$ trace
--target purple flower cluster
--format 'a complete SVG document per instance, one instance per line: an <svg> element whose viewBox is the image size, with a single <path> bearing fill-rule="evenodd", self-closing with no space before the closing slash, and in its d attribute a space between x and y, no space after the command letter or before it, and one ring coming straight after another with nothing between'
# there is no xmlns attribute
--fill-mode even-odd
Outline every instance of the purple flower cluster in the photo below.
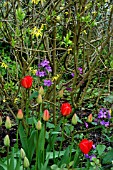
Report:
<svg viewBox="0 0 113 170"><path fill-rule="evenodd" d="M48 60L44 59L46 60L44 60L39 64L38 65L38 69L36 73L36 76L43 77L47 76L48 74L48 73L52 72L52 68L51 67ZM45 79L44 81L44 85L47 86L51 86L52 82L53 81Z"/></svg>
<svg viewBox="0 0 113 170"><path fill-rule="evenodd" d="M83 69L80 67L78 67L79 73L82 74L83 74Z"/></svg>
<svg viewBox="0 0 113 170"><path fill-rule="evenodd" d="M47 86L51 86L52 85L52 81L50 80L44 80L44 85Z"/></svg>
<svg viewBox="0 0 113 170"><path fill-rule="evenodd" d="M95 118L95 122L96 122L106 127L109 126L110 122L109 121L111 117L110 112L110 111L105 108L101 108L98 114L96 120Z"/></svg>
<svg viewBox="0 0 113 170"><path fill-rule="evenodd" d="M93 155L84 154L84 155L86 159L90 159L91 162L92 160L92 158L97 158L95 157L97 156Z"/></svg>
<svg viewBox="0 0 113 170"><path fill-rule="evenodd" d="M82 74L83 74L83 69L80 67L78 67L79 73ZM74 73L71 73L71 76L74 77Z"/></svg>

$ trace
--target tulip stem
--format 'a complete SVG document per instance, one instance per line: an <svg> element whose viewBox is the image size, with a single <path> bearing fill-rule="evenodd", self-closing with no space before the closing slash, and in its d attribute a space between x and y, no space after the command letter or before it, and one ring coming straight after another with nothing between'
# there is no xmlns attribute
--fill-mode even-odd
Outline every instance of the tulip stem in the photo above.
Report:
<svg viewBox="0 0 113 170"><path fill-rule="evenodd" d="M28 110L29 106L29 89L26 89L26 117L28 120L29 112L29 108Z"/></svg>
<svg viewBox="0 0 113 170"><path fill-rule="evenodd" d="M18 121L18 126L16 136L16 145L18 149L18 140L19 132L18 127L19 129L20 120L16 120Z"/></svg>
<svg viewBox="0 0 113 170"><path fill-rule="evenodd" d="M7 146L7 170L9 170L9 160L8 156L9 152L9 146Z"/></svg>
<svg viewBox="0 0 113 170"><path fill-rule="evenodd" d="M89 170L90 162L91 161L87 160L87 165L86 170Z"/></svg>

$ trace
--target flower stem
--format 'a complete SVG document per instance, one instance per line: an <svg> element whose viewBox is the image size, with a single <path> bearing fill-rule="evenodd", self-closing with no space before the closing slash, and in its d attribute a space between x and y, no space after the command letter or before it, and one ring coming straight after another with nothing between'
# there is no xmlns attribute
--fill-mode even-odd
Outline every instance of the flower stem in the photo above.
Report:
<svg viewBox="0 0 113 170"><path fill-rule="evenodd" d="M7 146L7 170L9 170L9 160L8 156L9 152L9 146Z"/></svg>

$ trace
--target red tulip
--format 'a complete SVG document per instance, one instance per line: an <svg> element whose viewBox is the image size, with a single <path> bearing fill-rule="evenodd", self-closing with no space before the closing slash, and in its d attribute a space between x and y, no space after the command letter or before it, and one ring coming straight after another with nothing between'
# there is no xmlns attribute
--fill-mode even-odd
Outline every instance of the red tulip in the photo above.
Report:
<svg viewBox="0 0 113 170"><path fill-rule="evenodd" d="M93 141L85 139L84 139L79 143L79 147L81 151L85 154L88 154L90 151L92 147L93 143Z"/></svg>
<svg viewBox="0 0 113 170"><path fill-rule="evenodd" d="M21 84L25 89L26 87L26 89L31 87L32 85L33 78L30 76L25 76L25 77L21 79Z"/></svg>
<svg viewBox="0 0 113 170"><path fill-rule="evenodd" d="M61 106L60 110L63 116L66 116L70 114L72 110L71 105L68 103L63 103Z"/></svg>

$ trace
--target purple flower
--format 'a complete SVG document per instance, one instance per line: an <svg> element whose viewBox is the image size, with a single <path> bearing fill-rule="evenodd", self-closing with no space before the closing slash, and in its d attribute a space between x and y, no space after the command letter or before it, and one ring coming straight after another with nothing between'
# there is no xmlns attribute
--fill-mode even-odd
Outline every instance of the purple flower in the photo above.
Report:
<svg viewBox="0 0 113 170"><path fill-rule="evenodd" d="M109 122L105 122L103 119L100 123L100 124L105 126L105 127L109 126Z"/></svg>
<svg viewBox="0 0 113 170"><path fill-rule="evenodd" d="M92 160L92 158L97 158L95 157L97 156L93 155L84 154L84 155L86 159L90 159L91 162Z"/></svg>
<svg viewBox="0 0 113 170"><path fill-rule="evenodd" d="M110 111L108 111L107 118L110 119L111 118Z"/></svg>
<svg viewBox="0 0 113 170"><path fill-rule="evenodd" d="M93 143L92 148L95 149L96 149L96 147Z"/></svg>
<svg viewBox="0 0 113 170"><path fill-rule="evenodd" d="M96 156L94 155L90 155L89 158L91 162L92 160L92 158L96 158Z"/></svg>
<svg viewBox="0 0 113 170"><path fill-rule="evenodd" d="M45 59L46 60L44 60L39 64L43 67L48 66L49 62L49 61Z"/></svg>
<svg viewBox="0 0 113 170"><path fill-rule="evenodd" d="M49 87L50 86L52 85L52 81L50 80L44 80L44 85Z"/></svg>
<svg viewBox="0 0 113 170"><path fill-rule="evenodd" d="M67 87L66 90L68 91L72 91L72 88Z"/></svg>
<svg viewBox="0 0 113 170"><path fill-rule="evenodd" d="M97 118L96 117L94 121L96 124L99 123L99 119Z"/></svg>
<svg viewBox="0 0 113 170"><path fill-rule="evenodd" d="M86 128L88 128L88 123L86 121L85 124Z"/></svg>
<svg viewBox="0 0 113 170"><path fill-rule="evenodd" d="M84 154L84 155L87 160L90 156L88 154Z"/></svg>
<svg viewBox="0 0 113 170"><path fill-rule="evenodd" d="M41 66L40 62L38 65L39 69Z"/></svg>
<svg viewBox="0 0 113 170"><path fill-rule="evenodd" d="M83 69L80 67L78 67L79 73L82 74L83 74Z"/></svg>
<svg viewBox="0 0 113 170"><path fill-rule="evenodd" d="M42 71L38 70L36 73L36 76L43 77L46 75L45 72L46 71Z"/></svg>
<svg viewBox="0 0 113 170"><path fill-rule="evenodd" d="M46 66L45 67L45 68L48 72L52 72L52 70L50 66L48 65Z"/></svg>
<svg viewBox="0 0 113 170"><path fill-rule="evenodd" d="M105 108L103 108L101 109L100 110L98 114L98 118L106 118L107 116L106 117L107 111Z"/></svg>
<svg viewBox="0 0 113 170"><path fill-rule="evenodd" d="M71 73L71 76L74 77L74 73Z"/></svg>

